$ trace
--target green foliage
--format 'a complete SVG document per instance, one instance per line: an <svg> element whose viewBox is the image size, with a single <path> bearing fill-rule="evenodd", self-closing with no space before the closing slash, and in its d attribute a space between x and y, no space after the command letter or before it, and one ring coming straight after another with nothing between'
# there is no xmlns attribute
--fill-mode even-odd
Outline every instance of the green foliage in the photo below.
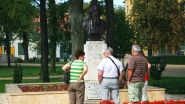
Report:
<svg viewBox="0 0 185 104"><path fill-rule="evenodd" d="M55 60L55 62L59 62L60 60L60 58L56 57ZM48 61L49 62L51 62L51 58L49 56Z"/></svg>
<svg viewBox="0 0 185 104"><path fill-rule="evenodd" d="M67 62L67 57L64 57L64 62Z"/></svg>
<svg viewBox="0 0 185 104"><path fill-rule="evenodd" d="M159 80L154 80L151 78L149 78L149 82L148 85L150 86L154 86L163 88L167 89L165 91L166 94L184 94L185 92L185 88L184 90L185 86L185 83L181 83L184 82L185 82L185 78L183 77L161 77L161 79Z"/></svg>
<svg viewBox="0 0 185 104"><path fill-rule="evenodd" d="M180 2L179 4L177 0L162 0L158 1L154 0L131 0L131 4L133 4L133 6L131 12L129 16L130 16L131 21L135 28L137 39L138 45L139 43L142 47L146 47L150 46L151 48L155 48L159 49L161 46L161 44L167 44L169 48L178 49L180 45L180 43L182 43L185 38L184 33L185 33L184 28L185 21L184 21L182 17L184 13L180 10L180 8L184 7L184 5L181 7Z"/></svg>
<svg viewBox="0 0 185 104"><path fill-rule="evenodd" d="M128 22L125 17L125 12L123 11L125 11L123 7L119 6L118 8L115 8L115 12L114 16L115 20L114 24L115 32L115 38L116 42L115 40L116 50L117 48L116 52L120 54L123 54L130 53L131 47L134 42L133 39L134 41L134 30L132 26L132 25L129 24L129 20Z"/></svg>
<svg viewBox="0 0 185 104"><path fill-rule="evenodd" d="M60 60L60 58L58 57L56 57L56 62L59 62Z"/></svg>
<svg viewBox="0 0 185 104"><path fill-rule="evenodd" d="M167 64L181 64L179 65L185 64L185 59L184 61L185 57L185 56L164 56L164 59Z"/></svg>
<svg viewBox="0 0 185 104"><path fill-rule="evenodd" d="M17 58L16 61L16 63L22 63L23 61L23 59L21 58Z"/></svg>
<svg viewBox="0 0 185 104"><path fill-rule="evenodd" d="M147 56L147 58L151 64L157 63L158 62L163 61L167 64L176 64L181 65L185 64L185 59L184 61L185 57L185 56Z"/></svg>
<svg viewBox="0 0 185 104"><path fill-rule="evenodd" d="M29 63L33 63L33 58L30 58L29 61Z"/></svg>
<svg viewBox="0 0 185 104"><path fill-rule="evenodd" d="M157 80L161 79L162 72L165 70L166 64L165 65L164 61L159 61L158 63L152 64L151 63L150 76L153 78L151 79Z"/></svg>
<svg viewBox="0 0 185 104"><path fill-rule="evenodd" d="M40 63L41 59L42 58L34 57L33 58L33 62L36 63Z"/></svg>
<svg viewBox="0 0 185 104"><path fill-rule="evenodd" d="M22 81L22 73L23 75L22 69L19 64L19 66L17 66L17 62L16 64L15 62L16 66L14 70L13 79L13 83L21 83Z"/></svg>

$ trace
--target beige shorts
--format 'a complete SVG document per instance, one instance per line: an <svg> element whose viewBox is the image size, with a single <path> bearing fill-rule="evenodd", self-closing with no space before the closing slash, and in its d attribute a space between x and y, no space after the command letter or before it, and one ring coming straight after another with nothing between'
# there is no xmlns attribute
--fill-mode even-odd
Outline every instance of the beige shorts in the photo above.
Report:
<svg viewBox="0 0 185 104"><path fill-rule="evenodd" d="M129 95L130 102L141 102L142 100L142 89L144 85L144 82L132 82L134 83L130 83L128 86L128 97Z"/></svg>

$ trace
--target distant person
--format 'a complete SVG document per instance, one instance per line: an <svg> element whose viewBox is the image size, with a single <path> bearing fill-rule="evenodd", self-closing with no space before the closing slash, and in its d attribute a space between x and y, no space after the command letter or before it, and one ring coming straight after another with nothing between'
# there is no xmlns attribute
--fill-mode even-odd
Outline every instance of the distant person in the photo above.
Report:
<svg viewBox="0 0 185 104"><path fill-rule="evenodd" d="M122 64L119 60L112 56L113 54L113 49L111 47L107 47L104 51L104 53L103 53L105 58L101 61L98 67L98 80L101 86L102 100L108 100L109 98L109 92L111 92L113 100L115 104L120 104L119 99L119 83L121 83L123 74L122 72L123 68Z"/></svg>
<svg viewBox="0 0 185 104"><path fill-rule="evenodd" d="M149 63L142 50L141 49L141 54L145 57L148 63L148 69L145 74L145 78L144 76L145 81L144 86L142 90L142 102L146 102L147 103L149 101L147 91L148 84L149 72L151 68L151 64Z"/></svg>
<svg viewBox="0 0 185 104"><path fill-rule="evenodd" d="M140 53L141 50L139 45L135 44L134 44L131 51L132 55L131 60L130 58L127 70L127 80L128 90L128 94L129 98L132 103L137 103L142 101L142 89L144 86L145 79L144 81L145 74L147 71L148 66L148 62L145 57L141 54Z"/></svg>
<svg viewBox="0 0 185 104"><path fill-rule="evenodd" d="M105 34L106 28L106 22L100 18L100 16L102 12L99 6L98 5L94 5L90 7L89 14L89 18L83 22L82 26L85 28L90 37L90 41L101 41L101 34Z"/></svg>
<svg viewBox="0 0 185 104"><path fill-rule="evenodd" d="M84 51L80 50L76 50L74 54L76 59L77 60L71 61L63 66L62 69L66 72L70 71L70 77L68 89L70 103L68 104L83 104L84 100L85 86L84 79L84 75L87 73L88 69L88 68L85 62L84 61L84 57L85 59L84 55L85 55Z"/></svg>

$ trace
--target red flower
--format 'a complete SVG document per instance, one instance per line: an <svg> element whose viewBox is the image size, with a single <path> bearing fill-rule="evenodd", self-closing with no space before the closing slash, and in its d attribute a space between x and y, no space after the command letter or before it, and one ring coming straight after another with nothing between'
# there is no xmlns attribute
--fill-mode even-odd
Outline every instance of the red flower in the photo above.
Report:
<svg viewBox="0 0 185 104"><path fill-rule="evenodd" d="M99 103L102 104L114 104L116 103L109 101L111 100L103 100Z"/></svg>

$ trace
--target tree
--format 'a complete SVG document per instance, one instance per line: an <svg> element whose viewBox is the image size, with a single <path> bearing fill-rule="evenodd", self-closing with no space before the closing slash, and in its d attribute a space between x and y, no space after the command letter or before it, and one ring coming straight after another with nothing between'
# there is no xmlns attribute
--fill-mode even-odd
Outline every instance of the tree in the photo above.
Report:
<svg viewBox="0 0 185 104"><path fill-rule="evenodd" d="M48 3L49 9L48 7L49 13L49 27L48 25L49 29L49 36L48 34L50 42L49 45L50 63L50 72L56 72L55 68L56 52L57 40L58 36L57 32L58 34L58 28L57 24L58 26L57 22L56 11L55 0L49 0L49 5Z"/></svg>
<svg viewBox="0 0 185 104"><path fill-rule="evenodd" d="M115 31L115 42L116 52L122 56L123 56L123 58L126 53L130 53L131 48L133 43L135 42L134 39L134 29L132 25L130 25L128 20L126 20L124 8L120 6L119 7L115 9L115 15L114 13L115 17L114 27Z"/></svg>
<svg viewBox="0 0 185 104"><path fill-rule="evenodd" d="M178 47L179 47L179 42L181 41L177 41L181 38L183 38L185 37L175 32L176 30L172 25L174 19L178 17L180 12L179 11L178 7L179 7L177 0L164 0L160 1L152 0L131 0L131 1L133 5L132 10L130 15L130 19L135 28L136 35L139 43L143 47L145 47L151 50L152 48L154 49L158 49L160 48L162 44L167 44L169 48L175 49L173 48Z"/></svg>
<svg viewBox="0 0 185 104"><path fill-rule="evenodd" d="M113 4L113 0L105 0L106 4L106 15L107 29L107 34L106 32L107 38L107 46L112 47L114 51L114 57L116 54L115 43L114 45L115 41L114 28L114 11Z"/></svg>
<svg viewBox="0 0 185 104"><path fill-rule="evenodd" d="M30 35L33 28L34 27L33 22L34 18L35 18L37 13L36 11L36 7L31 4L31 1L33 0L17 0L15 1L14 1L12 6L13 8L11 12L12 12L12 16L14 19L16 23L15 22L16 26L17 27L15 27L17 31L16 30L17 35L16 33L16 38L18 38L23 41L22 44L24 51L24 61L27 62L29 61L28 47L30 40Z"/></svg>
<svg viewBox="0 0 185 104"><path fill-rule="evenodd" d="M11 12L13 3L11 0L7 0L6 2L1 1L0 4L0 26L2 30L4 35L3 37L7 37L5 38L5 42L4 46L6 47L7 60L9 68L10 66L10 41L12 40L13 32L14 34L16 30L15 26L16 28L15 24L16 22L12 16L14 14Z"/></svg>
<svg viewBox="0 0 185 104"><path fill-rule="evenodd" d="M40 0L40 19L41 35L41 72L40 74L43 80L43 82L49 82L48 66L48 40L47 29L47 25L46 10L46 0Z"/></svg>
<svg viewBox="0 0 185 104"><path fill-rule="evenodd" d="M72 55L74 55L75 50L79 49L83 50L83 47L86 40L85 30L82 26L83 18L84 18L83 5L83 0L69 0L70 6L70 18L69 20L71 28L71 37L72 49L71 49L72 51ZM74 60L74 56L72 56L73 58Z"/></svg>

